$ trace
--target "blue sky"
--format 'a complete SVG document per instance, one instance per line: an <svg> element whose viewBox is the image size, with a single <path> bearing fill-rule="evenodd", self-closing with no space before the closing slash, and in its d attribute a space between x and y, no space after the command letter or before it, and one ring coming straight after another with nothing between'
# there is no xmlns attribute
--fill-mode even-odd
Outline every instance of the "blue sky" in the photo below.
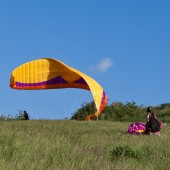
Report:
<svg viewBox="0 0 170 170"><path fill-rule="evenodd" d="M85 102L89 102L93 100L90 91L75 89L66 89L35 91L24 91L14 90L9 87L10 76L13 69L26 62L37 59L46 57L53 58L60 60L66 64L90 76L94 79L103 87L109 98L108 104L119 101L124 103L134 101L139 105L157 105L170 102L170 81L169 77L170 69L169 65L170 61L170 1L166 0L162 1L158 0L77 0L50 0L46 1L38 0L0 0L0 71L0 114L11 115L16 115L19 110L27 110L32 119L61 119L70 118L72 114Z"/></svg>

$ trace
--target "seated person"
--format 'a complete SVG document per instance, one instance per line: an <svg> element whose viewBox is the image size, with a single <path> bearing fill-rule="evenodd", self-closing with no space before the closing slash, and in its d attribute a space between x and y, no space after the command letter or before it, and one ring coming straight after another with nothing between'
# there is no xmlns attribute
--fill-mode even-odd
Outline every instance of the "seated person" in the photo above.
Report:
<svg viewBox="0 0 170 170"><path fill-rule="evenodd" d="M24 120L29 120L29 117L27 112L25 111L23 112Z"/></svg>

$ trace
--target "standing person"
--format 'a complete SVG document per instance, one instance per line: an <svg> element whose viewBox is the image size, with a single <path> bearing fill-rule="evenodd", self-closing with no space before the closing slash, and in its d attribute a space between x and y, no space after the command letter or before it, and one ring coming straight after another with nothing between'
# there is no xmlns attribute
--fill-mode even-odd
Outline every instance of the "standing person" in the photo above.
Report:
<svg viewBox="0 0 170 170"><path fill-rule="evenodd" d="M146 124L146 134L150 134L149 135L153 133L160 135L160 132L159 132L161 129L161 123L157 120L156 115L156 114L152 112L152 108L150 107L147 108Z"/></svg>

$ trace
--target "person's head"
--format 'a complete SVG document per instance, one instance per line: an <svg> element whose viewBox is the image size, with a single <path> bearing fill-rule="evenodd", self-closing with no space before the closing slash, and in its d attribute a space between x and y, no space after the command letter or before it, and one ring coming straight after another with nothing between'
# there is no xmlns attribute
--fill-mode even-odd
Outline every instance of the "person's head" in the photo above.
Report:
<svg viewBox="0 0 170 170"><path fill-rule="evenodd" d="M149 105L149 107L147 107L147 111L149 114L152 110L152 109Z"/></svg>
<svg viewBox="0 0 170 170"><path fill-rule="evenodd" d="M22 112L24 113L22 114L27 115L27 112L25 111Z"/></svg>

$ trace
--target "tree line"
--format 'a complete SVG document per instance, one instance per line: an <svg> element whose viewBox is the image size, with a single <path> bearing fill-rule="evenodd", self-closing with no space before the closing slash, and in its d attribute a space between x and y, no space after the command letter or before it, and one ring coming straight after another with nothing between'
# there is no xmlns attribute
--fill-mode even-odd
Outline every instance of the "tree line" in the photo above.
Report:
<svg viewBox="0 0 170 170"><path fill-rule="evenodd" d="M133 101L131 102L127 102L125 103L116 101L110 104L107 104L106 106L98 118L94 119L95 121L96 119L101 120L123 122L123 121L130 122L145 122L146 120L146 108L149 106L141 105L137 105L137 103ZM96 112L96 109L94 101L90 101L92 102L83 103L80 108L75 111L75 112L70 115L72 115L70 119L71 120L80 120L84 121L88 115L92 114ZM156 113L157 116L160 121L165 122L170 122L170 103L165 103L157 106L151 106L154 113ZM7 116L3 114L0 116L0 120L27 120L24 113L26 111L19 110L17 114L15 116L7 115ZM28 120L30 116L28 114Z"/></svg>
<svg viewBox="0 0 170 170"><path fill-rule="evenodd" d="M98 120L118 121L122 121L135 122L139 121L140 122L145 122L146 120L146 108L149 106L141 105L137 105L137 103L133 101L132 102L128 102L124 103L120 102L114 102L109 105L107 105L100 115L99 114ZM95 104L93 101L88 103L83 103L79 109L73 113L70 119L73 120L85 120L86 116L95 113L96 109L95 108ZM161 121L166 122L170 122L170 103L165 103L157 106L151 106L153 111Z"/></svg>

